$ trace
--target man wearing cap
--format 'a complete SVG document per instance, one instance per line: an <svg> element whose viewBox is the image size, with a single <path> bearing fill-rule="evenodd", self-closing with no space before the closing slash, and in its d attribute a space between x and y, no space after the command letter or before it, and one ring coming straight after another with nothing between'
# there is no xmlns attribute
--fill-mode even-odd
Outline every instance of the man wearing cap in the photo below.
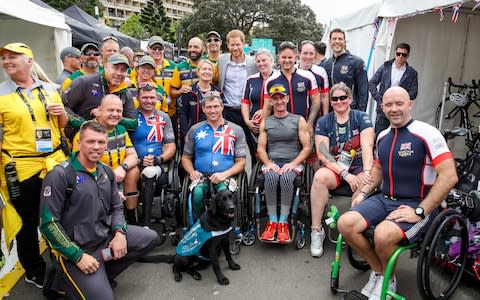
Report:
<svg viewBox="0 0 480 300"><path fill-rule="evenodd" d="M128 59L124 56L120 54L115 54L110 57L104 71L86 76L78 77L72 84L69 89L62 94L62 99L70 116L69 124L74 128L78 128L85 120L89 120L95 117L102 98L106 95L111 94L117 95L121 100L123 104L123 118L120 123L129 130L135 130L137 125L135 110L131 94L128 90L128 85L124 82L127 75L128 66Z"/></svg>
<svg viewBox="0 0 480 300"><path fill-rule="evenodd" d="M39 210L40 192L42 181L47 171L66 158L62 150L60 129L66 125L68 118L60 97L54 86L44 81L40 81L35 73L33 52L28 46L22 43L12 43L0 48L0 55L3 69L8 78L0 84L0 153L1 157L0 180L0 190L4 198L9 200L2 213L12 204L21 219L21 223L17 223L21 228L11 228L10 219L4 219L7 245L11 243L16 232L18 257L26 272L25 281L42 289L45 271L45 262L40 254L37 228L39 224ZM7 189L7 180L16 182Z"/></svg>
<svg viewBox="0 0 480 300"><path fill-rule="evenodd" d="M138 63L143 56L145 56L145 51L140 48L138 48L134 50L134 67L136 68L138 65Z"/></svg>
<svg viewBox="0 0 480 300"><path fill-rule="evenodd" d="M222 41L221 35L216 31L211 31L207 33L206 38L207 49L207 53L203 58L209 59L212 63L216 64L217 61L221 53L221 49Z"/></svg>
<svg viewBox="0 0 480 300"><path fill-rule="evenodd" d="M74 72L80 69L80 61L81 51L74 47L67 47L62 50L60 54L60 58L62 62L64 67L62 72L57 76L56 83L61 85L66 78Z"/></svg>
<svg viewBox="0 0 480 300"><path fill-rule="evenodd" d="M81 64L81 68L70 75L64 80L61 89L62 92L65 92L70 86L75 79L82 76L91 74L99 72L100 60L100 54L99 49L96 44L90 43L85 43L80 50L81 54L80 59Z"/></svg>
<svg viewBox="0 0 480 300"><path fill-rule="evenodd" d="M255 156L255 141L250 130L243 119L240 109L248 76L252 75L258 72L254 59L250 56L246 56L243 51L245 40L245 36L243 32L239 30L232 30L226 35L229 53L221 54L217 62L219 78L219 87L224 95L224 118L242 127L243 128L252 158Z"/></svg>
<svg viewBox="0 0 480 300"><path fill-rule="evenodd" d="M157 101L155 107L157 109L168 113L168 106L167 97L165 92L162 86L156 84L154 79L155 71L155 62L152 57L147 55L142 57L139 62L137 67L136 76L132 81L130 91L134 97L134 102L135 108L138 108L139 106L137 94L139 88L148 85L157 91Z"/></svg>
<svg viewBox="0 0 480 300"><path fill-rule="evenodd" d="M264 232L261 236L261 240L272 241L276 239L279 243L288 243L290 239L288 224L288 218L291 206L293 191L293 182L296 177L301 175L304 169L303 162L311 152L310 137L307 128L307 123L303 117L289 112L287 108L289 100L287 89L283 84L279 83L270 87L268 92L273 111L273 115L269 116L261 121L257 152L259 160L263 163L262 171L265 175L265 195L267 206L269 221ZM280 216L277 215L277 191L280 183Z"/></svg>
<svg viewBox="0 0 480 300"><path fill-rule="evenodd" d="M110 35L103 37L103 41L100 50L102 57L102 64L99 70L103 70L103 67L107 64L110 57L115 54L119 53L120 48L119 45L118 40L115 36L111 35Z"/></svg>

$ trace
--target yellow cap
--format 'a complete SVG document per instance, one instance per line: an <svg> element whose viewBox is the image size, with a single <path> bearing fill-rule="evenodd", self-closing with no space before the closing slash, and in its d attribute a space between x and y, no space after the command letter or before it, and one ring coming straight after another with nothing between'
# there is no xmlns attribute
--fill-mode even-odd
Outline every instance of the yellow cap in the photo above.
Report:
<svg viewBox="0 0 480 300"><path fill-rule="evenodd" d="M1 54L6 50L16 53L23 54L27 56L28 57L33 59L33 53L30 47L23 43L10 43L1 48L0 49L0 54Z"/></svg>

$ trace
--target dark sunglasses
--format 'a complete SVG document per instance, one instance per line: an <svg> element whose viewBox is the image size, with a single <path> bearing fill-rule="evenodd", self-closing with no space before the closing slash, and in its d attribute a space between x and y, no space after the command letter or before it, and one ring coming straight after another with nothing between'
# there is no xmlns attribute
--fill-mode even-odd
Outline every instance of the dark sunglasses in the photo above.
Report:
<svg viewBox="0 0 480 300"><path fill-rule="evenodd" d="M217 38L210 38L206 40L208 43L216 42L220 42L221 40Z"/></svg>
<svg viewBox="0 0 480 300"><path fill-rule="evenodd" d="M162 51L165 49L162 47L154 47L149 49L153 50L151 51Z"/></svg>
<svg viewBox="0 0 480 300"><path fill-rule="evenodd" d="M349 96L347 95L344 95L340 96L332 96L331 99L332 102L336 102L340 100L342 101L346 100Z"/></svg>
<svg viewBox="0 0 480 300"><path fill-rule="evenodd" d="M398 57L402 56L406 58L406 56L407 58L409 54L407 53L396 52L396 56Z"/></svg>
<svg viewBox="0 0 480 300"><path fill-rule="evenodd" d="M86 56L100 56L100 52L96 51L90 51L92 52L87 52L83 54Z"/></svg>

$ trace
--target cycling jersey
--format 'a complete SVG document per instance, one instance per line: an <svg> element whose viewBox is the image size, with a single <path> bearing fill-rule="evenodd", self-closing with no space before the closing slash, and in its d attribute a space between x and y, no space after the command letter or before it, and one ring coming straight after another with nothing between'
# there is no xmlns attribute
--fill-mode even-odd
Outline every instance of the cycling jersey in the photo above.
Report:
<svg viewBox="0 0 480 300"><path fill-rule="evenodd" d="M258 110L263 108L264 100L264 94L265 84L268 79L264 79L259 72L248 77L247 80L245 89L244 96L242 103L250 106L250 117ZM273 71L270 76L272 76L276 71Z"/></svg>
<svg viewBox="0 0 480 300"><path fill-rule="evenodd" d="M188 132L185 141L184 154L194 157L194 168L205 175L210 175L217 172L222 172L231 168L234 164L236 158L245 158L247 154L247 147L244 133L241 127L233 123L227 121L216 129L213 129L207 121L203 121L192 126Z"/></svg>
<svg viewBox="0 0 480 300"><path fill-rule="evenodd" d="M381 164L383 175L383 179L382 190L383 194L393 199L403 199L405 198L422 200L428 193L436 178L436 172L434 167L446 159L453 157L449 150L444 138L438 130L432 126L426 123L412 119L404 126L400 128L389 128L381 132L377 140L377 161Z"/></svg>
<svg viewBox="0 0 480 300"><path fill-rule="evenodd" d="M317 122L315 130L315 135L321 135L329 138L329 151L335 158L343 151L347 151L349 154L352 149L355 150L355 156L350 169L363 166L361 156L362 158L360 139L360 135L363 130L369 128L373 128L372 123L367 113L357 110L351 109L349 119L345 124L338 124L334 112L331 112L326 115L321 117Z"/></svg>
<svg viewBox="0 0 480 300"><path fill-rule="evenodd" d="M139 158L142 158L148 155L160 156L163 152L163 145L176 142L171 121L167 114L162 111L155 110L153 114L147 118L139 111L137 111L137 116L138 126L132 138L135 149Z"/></svg>
<svg viewBox="0 0 480 300"><path fill-rule="evenodd" d="M287 92L289 95L289 102L287 105L287 110L292 113L303 116L308 120L309 108L311 103L310 96L316 94L318 90L317 82L312 72L299 69L296 69L291 76L291 80L288 80L286 76L281 72L275 73L270 77L267 80L264 91L264 99L269 99L269 94L268 92L271 87L276 84L281 84L287 88Z"/></svg>

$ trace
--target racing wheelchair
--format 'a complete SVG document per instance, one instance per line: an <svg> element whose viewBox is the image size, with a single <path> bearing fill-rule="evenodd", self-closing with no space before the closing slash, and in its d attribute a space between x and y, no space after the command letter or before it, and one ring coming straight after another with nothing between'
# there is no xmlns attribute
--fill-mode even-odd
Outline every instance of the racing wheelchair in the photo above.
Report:
<svg viewBox="0 0 480 300"><path fill-rule="evenodd" d="M426 233L424 238L415 243L402 242L392 254L388 261L382 288L381 299L385 299L389 296L398 300L407 298L387 289L388 285L399 256L405 251L410 250L410 257L418 257L417 270L417 286L422 299L449 299L455 291L462 277L464 270L474 275L480 271L480 264L476 263L480 254L479 247L480 240L471 234L469 235L469 228L480 220L480 192L474 190L468 193L453 189L442 205L442 210L435 218ZM357 291L350 291L339 289L339 278L342 253L345 243L341 234L339 234L336 247L335 258L332 263L330 289L333 294L345 293L344 299L368 299ZM369 269L368 263L360 257L353 255L351 251L348 257L354 268L364 271ZM340 215L336 207L332 206L328 213L330 226L334 227ZM368 228L363 234L373 243L374 228Z"/></svg>
<svg viewBox="0 0 480 300"><path fill-rule="evenodd" d="M235 195L236 207L235 218L234 223L235 225L232 231L232 237L233 241L230 244L230 250L232 254L238 254L240 251L240 245L243 238L243 234L247 227L245 199L246 199L248 188L247 176L245 172L243 172L234 177L226 179L224 183L229 190ZM208 182L208 190L205 191L203 200L206 208L210 206L211 201L215 192L212 184L211 184L206 176L192 182L188 176L185 176L181 188L177 213L177 219L182 228L184 234L190 227L194 225L197 219L193 211L193 189L197 186Z"/></svg>
<svg viewBox="0 0 480 300"><path fill-rule="evenodd" d="M165 164L153 167L145 167L141 173L139 203L137 209L140 223L144 226L150 227L156 231L161 238L161 245L166 241L167 235L170 237L172 244L176 244L179 238L176 232L176 226L178 222L175 218L179 207L179 202L178 197L180 189L180 181L178 173L178 165L175 158Z"/></svg>
<svg viewBox="0 0 480 300"><path fill-rule="evenodd" d="M259 238L264 229L267 217L268 217L265 198L264 185L265 178L262 169L263 164L259 161L252 170L249 183L248 200L246 214L248 225L247 231L245 233L242 240L243 244L249 246L254 244L257 239L263 242L274 243L279 243L275 240L271 241L263 241ZM306 243L306 236L305 232L306 224L310 221L309 208L310 189L313 177L313 170L312 166L307 164L302 174L296 177L293 183L294 187L293 199L289 219L289 229L292 234L290 243L294 242L294 244L297 250L302 249ZM276 194L280 197L280 192Z"/></svg>

